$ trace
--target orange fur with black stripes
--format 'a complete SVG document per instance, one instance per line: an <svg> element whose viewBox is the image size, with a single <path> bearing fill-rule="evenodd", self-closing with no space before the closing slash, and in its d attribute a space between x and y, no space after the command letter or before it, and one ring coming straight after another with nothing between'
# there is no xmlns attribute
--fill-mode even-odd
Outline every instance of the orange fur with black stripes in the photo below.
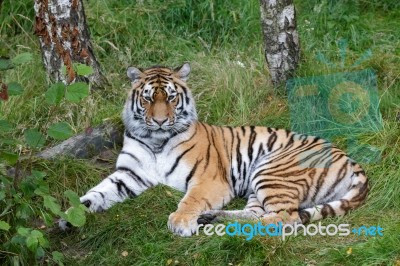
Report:
<svg viewBox="0 0 400 266"><path fill-rule="evenodd" d="M282 221L286 223L303 223L331 216L342 215L357 207L365 200L368 190L368 183L364 171L342 151L323 139L274 128L246 126L238 127L221 127L206 124L198 121L193 97L186 83L191 67L185 64L179 68L154 67L143 70L129 67L128 76L132 82L132 89L129 93L123 113L123 119L126 128L123 147L117 162L116 171L81 197L81 201L92 211L99 211L107 209L117 202L121 202L127 198L137 196L148 188L161 183L186 192L176 211L170 215L168 222L169 229L178 235L189 236L195 232L199 222L206 222L211 218L222 216L236 219L247 218L261 219L265 223L274 223ZM248 203L244 210L228 211L220 210L235 197L248 197Z"/></svg>

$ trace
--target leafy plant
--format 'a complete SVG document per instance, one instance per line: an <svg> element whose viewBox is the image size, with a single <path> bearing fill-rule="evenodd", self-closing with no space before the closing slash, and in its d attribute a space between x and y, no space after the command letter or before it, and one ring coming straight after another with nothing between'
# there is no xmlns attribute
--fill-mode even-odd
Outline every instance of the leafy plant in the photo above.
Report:
<svg viewBox="0 0 400 266"><path fill-rule="evenodd" d="M13 138L17 127L8 121L0 119L0 246L0 264L4 260L18 264L36 264L38 259L50 261L63 266L63 255L56 250L49 254L50 248L46 230L54 224L55 220L59 217L78 227L84 225L86 221L85 213L88 209L81 204L78 195L70 190L65 191L64 195L69 201L70 209L64 213L56 198L52 196L46 179L47 173L30 168L32 155L26 160L22 159L16 151L17 144L30 149L31 155L39 149L45 146L48 137L58 140L65 140L75 133L67 122L58 122L48 126L44 124L42 128L31 128L24 131L24 141L21 143ZM61 83L52 84L45 94L43 100L53 108L57 108L62 101L77 103L89 95L89 84L78 82L67 86ZM33 58L31 53L22 53L11 59L0 59L0 70L6 70L22 64L28 63ZM7 84L2 83L3 88L1 100L7 101L9 96L17 96L23 94L24 90L22 85L16 82L11 82ZM92 73L91 67L80 65L77 69L78 74L85 75ZM14 166L13 174L10 169Z"/></svg>

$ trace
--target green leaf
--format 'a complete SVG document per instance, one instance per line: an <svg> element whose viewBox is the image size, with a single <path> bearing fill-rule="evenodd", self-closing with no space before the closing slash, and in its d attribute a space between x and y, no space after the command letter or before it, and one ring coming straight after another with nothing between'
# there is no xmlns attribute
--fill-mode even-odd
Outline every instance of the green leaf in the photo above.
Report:
<svg viewBox="0 0 400 266"><path fill-rule="evenodd" d="M2 184L2 186L9 186L14 183L13 180L14 182L13 178L9 177L1 176L0 174L0 181Z"/></svg>
<svg viewBox="0 0 400 266"><path fill-rule="evenodd" d="M49 243L47 239L43 236L39 238L38 238L40 246L45 247L43 248L47 248L49 245Z"/></svg>
<svg viewBox="0 0 400 266"><path fill-rule="evenodd" d="M42 218L46 225L47 226L52 226L54 222L53 215L50 213L45 212L41 212Z"/></svg>
<svg viewBox="0 0 400 266"><path fill-rule="evenodd" d="M18 158L19 158L17 154L12 153L5 151L0 151L0 158L4 160L10 165L15 165L18 160Z"/></svg>
<svg viewBox="0 0 400 266"><path fill-rule="evenodd" d="M55 262L59 265L61 266L65 265L63 263L64 258L63 254L57 251L53 251L52 253L52 257Z"/></svg>
<svg viewBox="0 0 400 266"><path fill-rule="evenodd" d="M32 230L31 232L31 236L37 238L41 238L43 237L43 233L37 230Z"/></svg>
<svg viewBox="0 0 400 266"><path fill-rule="evenodd" d="M84 64L79 63L72 65L74 66L74 70L76 71L78 75L85 76L91 75L94 72L92 67Z"/></svg>
<svg viewBox="0 0 400 266"><path fill-rule="evenodd" d="M38 239L32 236L28 236L25 241L28 248L29 249L32 251L35 251L38 245Z"/></svg>
<svg viewBox="0 0 400 266"><path fill-rule="evenodd" d="M5 191L0 191L0 201L4 199L5 199L6 196Z"/></svg>
<svg viewBox="0 0 400 266"><path fill-rule="evenodd" d="M0 70L5 70L14 68L13 67L13 65L10 59L0 58Z"/></svg>
<svg viewBox="0 0 400 266"><path fill-rule="evenodd" d="M25 237L24 237L20 235L16 235L11 239L11 243L15 244L24 245L25 243Z"/></svg>
<svg viewBox="0 0 400 266"><path fill-rule="evenodd" d="M61 217L60 218L64 220L68 220L68 217L66 213L62 212L61 212L57 215Z"/></svg>
<svg viewBox="0 0 400 266"><path fill-rule="evenodd" d="M29 129L24 132L24 134L26 143L32 148L39 148L44 146L45 142L45 136L42 134L36 129Z"/></svg>
<svg viewBox="0 0 400 266"><path fill-rule="evenodd" d="M71 207L67 212L67 221L71 223L74 226L79 227L84 225L86 221L85 211L78 207Z"/></svg>
<svg viewBox="0 0 400 266"><path fill-rule="evenodd" d="M77 207L81 204L79 196L74 192L70 190L68 190L64 192L64 195L69 199L70 203L73 207Z"/></svg>
<svg viewBox="0 0 400 266"><path fill-rule="evenodd" d="M37 179L41 180L48 175L46 174L48 173L44 172L35 170L32 170L32 172L31 176Z"/></svg>
<svg viewBox="0 0 400 266"><path fill-rule="evenodd" d="M8 231L9 230L11 226L6 222L0 220L0 230Z"/></svg>
<svg viewBox="0 0 400 266"><path fill-rule="evenodd" d="M73 134L73 132L71 128L68 123L62 122L58 122L60 123L56 123L50 126L47 132L48 135L53 138L59 140L64 140L72 136Z"/></svg>
<svg viewBox="0 0 400 266"><path fill-rule="evenodd" d="M91 212L89 210L85 205L81 204L78 206L78 207L85 212Z"/></svg>
<svg viewBox="0 0 400 266"><path fill-rule="evenodd" d="M55 198L51 196L45 196L43 197L44 201L44 206L49 209L50 209L51 212L53 212L53 214L57 215L61 212L61 208L59 204L57 203Z"/></svg>
<svg viewBox="0 0 400 266"><path fill-rule="evenodd" d="M23 92L23 88L19 83L15 82L12 82L8 84L8 95L11 96L21 95Z"/></svg>
<svg viewBox="0 0 400 266"><path fill-rule="evenodd" d="M66 95L66 99L74 103L79 103L81 100L89 95L89 85L84 82L77 82L67 86Z"/></svg>
<svg viewBox="0 0 400 266"><path fill-rule="evenodd" d="M48 89L45 94L45 99L48 104L59 104L64 96L65 90L65 85L61 82L57 82L59 83L52 84Z"/></svg>
<svg viewBox="0 0 400 266"><path fill-rule="evenodd" d="M19 188L22 193L23 193L24 199L26 199L30 198L34 196L34 192L37 187L37 186L33 181L32 183L32 178L28 178L26 179L25 179L19 184Z"/></svg>
<svg viewBox="0 0 400 266"><path fill-rule="evenodd" d="M44 249L42 247L38 247L36 250L35 255L37 259L39 259L43 257L44 257L45 253Z"/></svg>
<svg viewBox="0 0 400 266"><path fill-rule="evenodd" d="M30 205L26 203L22 203L18 208L17 206L16 216L19 218L23 219L28 220L29 217L35 213L32 210Z"/></svg>
<svg viewBox="0 0 400 266"><path fill-rule="evenodd" d="M21 227L17 229L18 234L22 236L26 236L25 237L29 236L31 229L22 227Z"/></svg>
<svg viewBox="0 0 400 266"><path fill-rule="evenodd" d="M9 122L5 120L0 120L0 132L8 132L12 130L13 129L13 125Z"/></svg>
<svg viewBox="0 0 400 266"><path fill-rule="evenodd" d="M27 52L25 53L23 53L19 54L12 59L12 63L15 65L20 65L28 62L32 60L33 58L32 54Z"/></svg>
<svg viewBox="0 0 400 266"><path fill-rule="evenodd" d="M7 121L5 120L0 120L0 132L7 133L5 132L9 132L13 129L13 125Z"/></svg>
<svg viewBox="0 0 400 266"><path fill-rule="evenodd" d="M43 197L49 194L49 187L47 186L39 186L34 192L35 194Z"/></svg>

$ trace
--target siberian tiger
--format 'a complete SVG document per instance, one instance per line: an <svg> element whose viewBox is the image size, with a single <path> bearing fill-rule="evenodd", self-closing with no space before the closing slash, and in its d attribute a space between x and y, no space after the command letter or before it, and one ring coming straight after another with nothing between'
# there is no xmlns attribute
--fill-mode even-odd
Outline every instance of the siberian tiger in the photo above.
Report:
<svg viewBox="0 0 400 266"><path fill-rule="evenodd" d="M235 219L259 219L266 224L279 222L288 223L305 223L331 216L343 215L361 204L367 196L368 184L366 176L362 168L342 151L321 138L268 127L243 126L239 127L215 126L198 121L194 100L191 92L186 83L191 66L187 63L176 69L156 66L143 70L133 67L128 68L127 74L132 84L122 115L125 128L123 147L116 164L116 171L87 192L80 200L93 212L104 211L116 203L138 196L149 188L159 184L164 184L186 193L178 205L177 210L169 215L168 228L174 233L181 236L190 236L196 231L198 224L215 217L223 216ZM249 198L245 210L227 211L220 210L235 197Z"/></svg>

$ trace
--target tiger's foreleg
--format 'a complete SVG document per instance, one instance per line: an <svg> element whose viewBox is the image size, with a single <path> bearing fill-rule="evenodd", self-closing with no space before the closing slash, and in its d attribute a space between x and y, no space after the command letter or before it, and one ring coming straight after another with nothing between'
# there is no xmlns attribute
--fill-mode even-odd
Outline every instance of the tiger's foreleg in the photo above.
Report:
<svg viewBox="0 0 400 266"><path fill-rule="evenodd" d="M187 193L178 205L178 209L169 216L168 224L168 228L174 233L181 236L190 236L197 231L198 224L197 220L203 211L214 209L220 209L233 198L233 192L229 189L229 184L217 181L212 181L210 182L199 182L189 187Z"/></svg>
<svg viewBox="0 0 400 266"><path fill-rule="evenodd" d="M88 207L91 212L100 212L105 210L109 208L116 203L121 202L128 198L132 198L137 196L149 188L155 185L147 180L139 176L132 171L128 169L120 169L115 172L109 176L101 182L96 186L89 190L85 195L80 198L81 203Z"/></svg>
<svg viewBox="0 0 400 266"><path fill-rule="evenodd" d="M118 170L106 178L97 185L88 191L84 196L80 197L80 201L88 208L90 212L101 212L106 210L116 203L121 202L129 198L132 198L137 196L152 186L157 185L139 176L131 170L127 169L118 169ZM66 229L70 227L69 223L63 220L59 220L59 225L61 229Z"/></svg>

